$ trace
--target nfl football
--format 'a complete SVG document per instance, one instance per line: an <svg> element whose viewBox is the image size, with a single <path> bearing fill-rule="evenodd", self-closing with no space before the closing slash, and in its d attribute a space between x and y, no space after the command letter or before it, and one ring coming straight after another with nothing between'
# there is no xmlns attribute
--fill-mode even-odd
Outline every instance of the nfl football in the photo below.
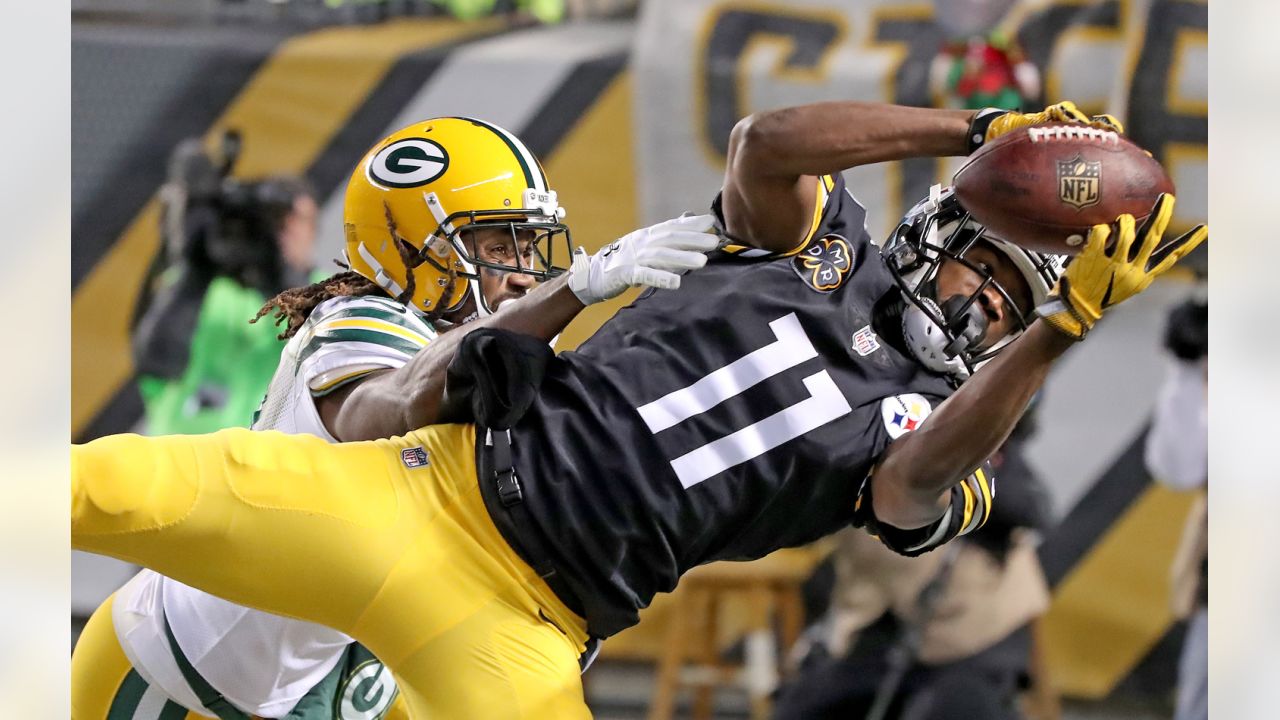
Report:
<svg viewBox="0 0 1280 720"><path fill-rule="evenodd" d="M956 173L953 182L957 197L966 210L996 236L1035 251L1076 255L1093 225L1113 222L1119 214L1131 213L1140 224L1149 214L1160 192L1174 193L1174 187L1161 165L1132 142L1113 131L1062 123L1052 123L1021 129L1000 137L976 151Z"/></svg>

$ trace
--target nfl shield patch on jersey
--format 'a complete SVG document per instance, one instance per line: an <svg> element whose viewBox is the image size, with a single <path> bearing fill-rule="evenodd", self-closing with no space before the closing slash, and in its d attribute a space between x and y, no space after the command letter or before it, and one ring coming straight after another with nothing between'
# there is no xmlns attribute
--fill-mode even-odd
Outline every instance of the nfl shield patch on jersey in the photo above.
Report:
<svg viewBox="0 0 1280 720"><path fill-rule="evenodd" d="M922 395L912 393L885 398L881 405L883 421L890 437L895 439L911 431L915 430L932 411L931 405Z"/></svg>
<svg viewBox="0 0 1280 720"><path fill-rule="evenodd" d="M402 460L406 467L411 469L425 467L429 465L429 453L420 446L403 449L401 453Z"/></svg>
<svg viewBox="0 0 1280 720"><path fill-rule="evenodd" d="M880 348L875 332L868 324L855 332L852 337L852 346L859 356L865 357Z"/></svg>

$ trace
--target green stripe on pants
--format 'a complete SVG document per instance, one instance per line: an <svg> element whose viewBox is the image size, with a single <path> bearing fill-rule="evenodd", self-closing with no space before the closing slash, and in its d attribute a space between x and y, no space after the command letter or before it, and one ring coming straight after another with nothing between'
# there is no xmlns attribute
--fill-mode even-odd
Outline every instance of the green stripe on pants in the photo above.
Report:
<svg viewBox="0 0 1280 720"><path fill-rule="evenodd" d="M187 714L186 708L169 700L155 688L151 688L135 670L130 669L114 698L106 720L183 720Z"/></svg>

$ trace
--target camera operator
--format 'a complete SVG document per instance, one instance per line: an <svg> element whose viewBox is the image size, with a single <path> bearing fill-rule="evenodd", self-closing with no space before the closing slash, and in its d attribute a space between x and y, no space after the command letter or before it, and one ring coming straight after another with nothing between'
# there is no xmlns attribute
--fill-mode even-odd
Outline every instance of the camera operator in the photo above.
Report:
<svg viewBox="0 0 1280 720"><path fill-rule="evenodd" d="M308 185L299 178L281 177L246 183L228 177L239 151L239 136L230 131L223 139L220 162L215 163L198 138L181 142L170 156L168 181L161 192L163 245L153 266L147 289L134 317L133 351L149 434L203 433L230 426L248 426L276 368L283 345L273 324L250 322L267 298L286 288L306 284L311 268L318 206Z"/></svg>

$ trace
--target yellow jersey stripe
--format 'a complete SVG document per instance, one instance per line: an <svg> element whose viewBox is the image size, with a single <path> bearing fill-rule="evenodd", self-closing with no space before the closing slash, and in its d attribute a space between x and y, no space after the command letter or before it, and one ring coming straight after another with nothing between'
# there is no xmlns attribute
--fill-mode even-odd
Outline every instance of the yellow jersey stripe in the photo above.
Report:
<svg viewBox="0 0 1280 720"><path fill-rule="evenodd" d="M398 325L383 320L372 318L349 317L321 322L316 327L314 332L318 335L330 330L349 329L365 329L395 335L421 346L425 346L430 340L426 337Z"/></svg>
<svg viewBox="0 0 1280 720"><path fill-rule="evenodd" d="M825 212L826 201L829 196L829 186L834 186L834 180L829 176L821 176L816 186L816 194L814 208L810 226L803 240L795 248L780 255L782 257L789 257L800 253L814 238L821 226L823 216Z"/></svg>
<svg viewBox="0 0 1280 720"><path fill-rule="evenodd" d="M362 376L374 371L377 368L368 368L355 371L344 375L311 389L312 395L322 395L343 384L358 377Z"/></svg>
<svg viewBox="0 0 1280 720"><path fill-rule="evenodd" d="M813 239L821 225L822 218L825 212L826 202L835 184L833 176L825 175L820 177L817 184L815 206L810 226L803 239L796 247L785 252L767 255L772 258L793 256L801 252ZM731 243L723 247L722 251L731 254L738 254L758 248Z"/></svg>
<svg viewBox="0 0 1280 720"><path fill-rule="evenodd" d="M967 483L961 483L960 487L964 495L965 501L965 505L963 515L963 520L960 526L962 530L969 527L973 517L975 498L973 492Z"/></svg>
<svg viewBox="0 0 1280 720"><path fill-rule="evenodd" d="M989 517L992 505L989 481L982 468L978 468L973 474L981 491L984 508L982 520L983 525Z"/></svg>

